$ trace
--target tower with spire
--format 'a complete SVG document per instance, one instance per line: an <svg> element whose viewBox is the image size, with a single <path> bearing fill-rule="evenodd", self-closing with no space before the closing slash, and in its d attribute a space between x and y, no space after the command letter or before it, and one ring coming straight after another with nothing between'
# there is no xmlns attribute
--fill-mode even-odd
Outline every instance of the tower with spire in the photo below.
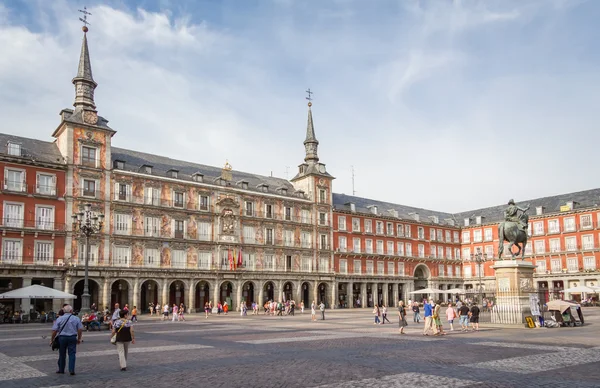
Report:
<svg viewBox="0 0 600 388"><path fill-rule="evenodd" d="M111 168L111 139L116 132L108 126L108 120L98 115L94 97L95 90L98 85L93 78L91 62L87 36L89 30L87 26L87 15L91 14L84 9L84 18L80 19L84 24L82 28L83 36L77 71L72 81L75 88L74 109L63 109L60 113L61 120L53 135L67 168L67 181L65 186L66 210L66 220L71 220L71 216L80 212L87 203L92 204L92 211L98 214L110 214L111 187L110 182ZM77 257L79 239L75 235L67 234L65 245L65 257ZM108 246L109 238L107 234L102 241L96 241L95 244Z"/></svg>

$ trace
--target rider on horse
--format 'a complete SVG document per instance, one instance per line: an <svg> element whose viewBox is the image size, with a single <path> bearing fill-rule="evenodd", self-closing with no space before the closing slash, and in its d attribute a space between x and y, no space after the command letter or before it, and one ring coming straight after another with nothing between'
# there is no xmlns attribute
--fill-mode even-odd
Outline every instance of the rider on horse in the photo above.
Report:
<svg viewBox="0 0 600 388"><path fill-rule="evenodd" d="M521 208L515 205L514 199L509 199L508 206L505 211L504 214L505 221L509 222L513 222L517 224L519 229L527 233L528 225L528 221L529 217L526 213L529 208L529 205L525 208ZM519 214L519 212L520 211L523 213Z"/></svg>

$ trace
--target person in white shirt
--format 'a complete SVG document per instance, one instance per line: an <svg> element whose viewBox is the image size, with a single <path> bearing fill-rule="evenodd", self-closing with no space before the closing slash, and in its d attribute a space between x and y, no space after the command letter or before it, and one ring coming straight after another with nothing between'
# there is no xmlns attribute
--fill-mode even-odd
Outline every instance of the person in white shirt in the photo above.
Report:
<svg viewBox="0 0 600 388"><path fill-rule="evenodd" d="M169 313L169 306L166 302L163 307L163 317L160 319L163 320L168 319Z"/></svg>

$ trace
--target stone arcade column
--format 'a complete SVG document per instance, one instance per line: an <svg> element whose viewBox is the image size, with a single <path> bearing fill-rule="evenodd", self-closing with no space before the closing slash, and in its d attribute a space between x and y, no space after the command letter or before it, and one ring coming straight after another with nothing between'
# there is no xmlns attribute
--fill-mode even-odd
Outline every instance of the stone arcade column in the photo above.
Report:
<svg viewBox="0 0 600 388"><path fill-rule="evenodd" d="M349 281L346 286L346 303L348 304L348 308L354 308L354 305L355 301L353 297L353 282L351 281Z"/></svg>
<svg viewBox="0 0 600 388"><path fill-rule="evenodd" d="M23 299L21 299L20 305L20 309L26 313L24 314L29 314L31 307L31 299L27 298ZM22 287L26 287L31 286L32 281L32 277L22 277Z"/></svg>
<svg viewBox="0 0 600 388"><path fill-rule="evenodd" d="M361 307L366 309L368 300L367 299L367 284L366 282L362 282L361 285L361 293L360 297L361 301Z"/></svg>
<svg viewBox="0 0 600 388"><path fill-rule="evenodd" d="M162 279L162 296L161 307L164 306L165 302L167 304L169 304L168 282L167 279ZM162 308L161 311L162 313Z"/></svg>
<svg viewBox="0 0 600 388"><path fill-rule="evenodd" d="M139 283L139 279L135 277L133 284L133 302L131 306L130 306L133 310L133 306L137 306L139 308L140 312L144 310L143 309L140 305L140 296Z"/></svg>
<svg viewBox="0 0 600 388"><path fill-rule="evenodd" d="M57 313L61 308L63 303L64 303L62 299L54 299L52 303L52 310ZM54 278L53 288L58 290L62 290L63 288L63 281L62 277L58 277Z"/></svg>
<svg viewBox="0 0 600 388"><path fill-rule="evenodd" d="M187 295L187 302L186 300L187 309L186 313L194 313L195 311L195 301L196 287L194 284L194 280L195 279L191 278L187 281L189 281L189 289Z"/></svg>
<svg viewBox="0 0 600 388"><path fill-rule="evenodd" d="M384 283L382 286L383 296L383 304L386 306L391 307L389 302L389 285L388 283Z"/></svg>
<svg viewBox="0 0 600 388"><path fill-rule="evenodd" d="M338 308L339 301L338 298L338 283L334 281L330 283L331 291L331 299L329 309L334 309Z"/></svg>
<svg viewBox="0 0 600 388"><path fill-rule="evenodd" d="M394 307L398 307L398 301L400 300L398 283L394 283L392 286L392 292L394 299L392 302ZM403 296L402 299L403 300L404 300ZM405 302L406 304L406 301Z"/></svg>
<svg viewBox="0 0 600 388"><path fill-rule="evenodd" d="M109 305L110 301L109 280L106 276L103 280L102 287L102 297L101 301L102 305L97 307L103 312L104 308L108 307L110 311L111 307Z"/></svg>
<svg viewBox="0 0 600 388"><path fill-rule="evenodd" d="M66 292L72 294L72 290L70 288L70 280L71 280L69 275L67 275L65 279L64 286L64 292ZM72 305L73 301L72 299L65 299L64 302ZM56 311L57 313L59 312L57 311Z"/></svg>
<svg viewBox="0 0 600 388"><path fill-rule="evenodd" d="M258 295L258 299L257 303L259 303L259 310L260 312L263 307L265 302L264 299L264 284L260 280L257 284L259 287Z"/></svg>
<svg viewBox="0 0 600 388"><path fill-rule="evenodd" d="M220 293L219 280L215 280L213 288L214 296L213 305L213 309L216 309L220 300L219 301L220 295Z"/></svg>
<svg viewBox="0 0 600 388"><path fill-rule="evenodd" d="M373 301L372 302L374 307L375 304L379 304L378 284L379 283L371 283L372 297Z"/></svg>
<svg viewBox="0 0 600 388"><path fill-rule="evenodd" d="M242 290L243 292L242 285L242 281L240 280L239 279L236 283L236 305L235 307L236 311L241 311L242 299Z"/></svg>
<svg viewBox="0 0 600 388"><path fill-rule="evenodd" d="M524 317L531 314L531 310L529 296L533 289L533 274L536 266L528 262L513 260L501 260L495 262L492 267L495 271L496 281L496 304L491 317L492 323L511 324L521 325L525 322Z"/></svg>

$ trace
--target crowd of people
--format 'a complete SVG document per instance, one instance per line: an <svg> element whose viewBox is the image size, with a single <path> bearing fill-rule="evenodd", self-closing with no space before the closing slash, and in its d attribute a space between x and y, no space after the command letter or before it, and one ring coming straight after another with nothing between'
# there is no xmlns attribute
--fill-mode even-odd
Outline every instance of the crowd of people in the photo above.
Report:
<svg viewBox="0 0 600 388"><path fill-rule="evenodd" d="M462 303L459 299L456 303L448 302L444 312L442 312L442 307L440 302L436 302L431 298L422 300L424 323L423 335L427 337L431 333L435 336L446 335L443 325L443 319L444 315L451 331L454 331L454 322L457 318L461 331L479 331L479 318L481 310L474 301ZM413 322L418 323L421 321L420 306L418 302L409 301L413 314ZM486 308L491 308L491 304L486 304Z"/></svg>

